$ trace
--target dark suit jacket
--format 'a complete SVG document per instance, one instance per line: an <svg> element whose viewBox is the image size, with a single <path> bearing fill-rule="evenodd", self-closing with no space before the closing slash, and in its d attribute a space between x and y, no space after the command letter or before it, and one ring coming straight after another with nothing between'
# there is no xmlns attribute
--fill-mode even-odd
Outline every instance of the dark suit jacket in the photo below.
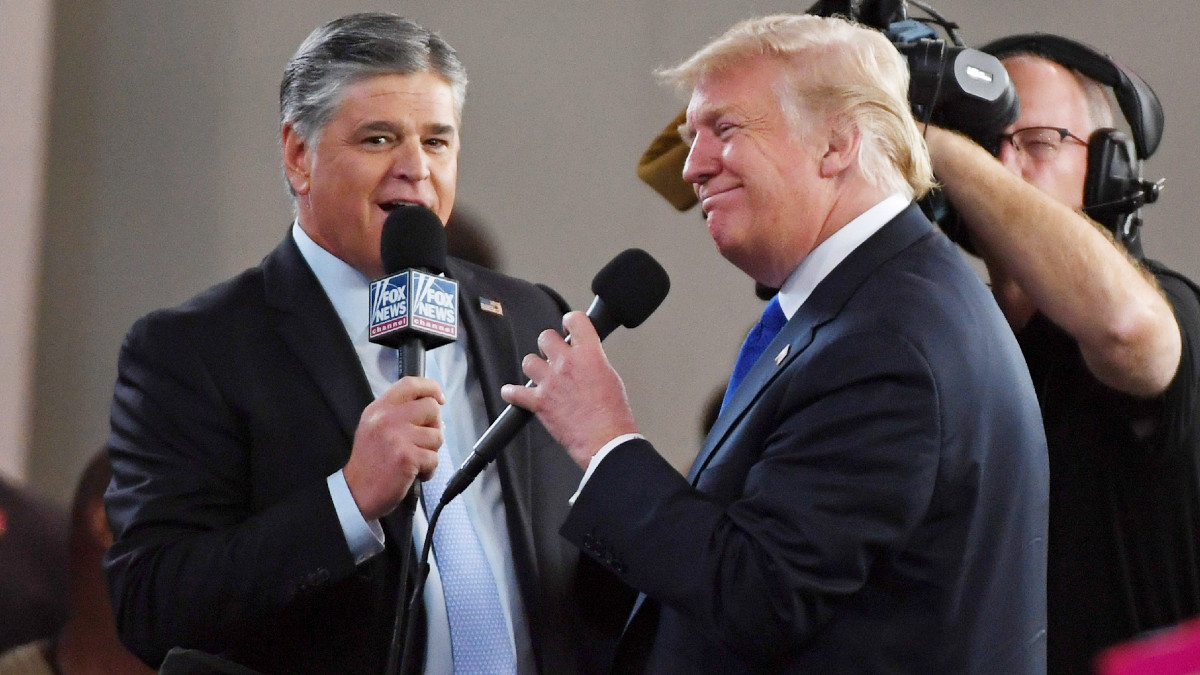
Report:
<svg viewBox="0 0 1200 675"><path fill-rule="evenodd" d="M1037 403L1018 345L990 294L948 241L912 206L871 237L828 275L764 353L717 421L686 479L673 470L646 441L632 441L618 447L600 464L571 511L562 533L646 595L618 646L618 669L659 673L1041 673L1045 667L1046 448Z"/></svg>
<svg viewBox="0 0 1200 675"><path fill-rule="evenodd" d="M328 299L289 235L260 265L174 309L155 312L136 322L123 344L114 398L109 449L115 476L105 500L116 540L105 561L121 638L146 662L157 665L173 645L211 652L261 671L293 673L383 672L396 604L397 551L410 540L386 517L387 551L356 567L349 553L325 481L347 461L361 411L373 398L357 356ZM578 550L556 535L581 472L536 422L523 431L498 460L516 571L540 672L569 673L579 669L576 643L593 644L576 612ZM520 358L536 349L535 338L542 329L560 326L565 303L551 291L452 259L449 272L460 282L460 326L464 327L490 419L504 408L498 392L502 383L521 382ZM502 303L503 317L480 310L481 297Z"/></svg>

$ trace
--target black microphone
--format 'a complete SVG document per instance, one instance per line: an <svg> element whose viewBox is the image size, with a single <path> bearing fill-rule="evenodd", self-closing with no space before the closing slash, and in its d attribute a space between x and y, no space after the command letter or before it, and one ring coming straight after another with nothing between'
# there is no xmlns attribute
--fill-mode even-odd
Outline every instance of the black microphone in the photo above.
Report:
<svg viewBox="0 0 1200 675"><path fill-rule="evenodd" d="M632 247L617 255L593 277L591 288L596 296L586 312L602 341L619 326L634 328L638 326L656 310L668 293L670 286L669 276L660 264L646 252ZM474 445L471 454L448 482L439 503L444 505L463 491L515 436L533 415L530 411L509 404Z"/></svg>
<svg viewBox="0 0 1200 675"><path fill-rule="evenodd" d="M1148 204L1155 203L1160 196L1165 184L1165 178L1156 182L1140 180L1131 181L1135 188L1130 190L1123 196L1114 200L1084 206L1083 210L1085 214L1099 221L1108 215L1123 215L1135 211Z"/></svg>
<svg viewBox="0 0 1200 675"><path fill-rule="evenodd" d="M399 377L425 375L425 351L457 339L457 282L441 276L446 270L447 246L444 226L436 214L422 206L404 203L389 212L382 229L380 251L385 275L370 284L369 329L368 337L371 342L399 349ZM387 671L390 675L407 654L401 654L402 640L411 617L406 610L411 546L401 542L396 607ZM420 481L415 481L395 512L396 528L411 537L414 514L421 495Z"/></svg>
<svg viewBox="0 0 1200 675"><path fill-rule="evenodd" d="M427 208L413 204L402 204L388 213L381 235L381 255L385 276L371 283L369 338L371 342L398 349L400 354L399 376L424 376L425 351L455 340L458 334L457 282L437 275L445 274L447 253L445 228L437 215Z"/></svg>

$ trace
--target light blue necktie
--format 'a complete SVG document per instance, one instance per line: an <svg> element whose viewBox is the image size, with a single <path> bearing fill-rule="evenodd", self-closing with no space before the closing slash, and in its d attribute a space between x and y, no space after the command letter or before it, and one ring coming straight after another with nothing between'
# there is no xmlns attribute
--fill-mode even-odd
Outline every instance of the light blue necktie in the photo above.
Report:
<svg viewBox="0 0 1200 675"><path fill-rule="evenodd" d="M457 497L443 508L433 533L433 550L442 584L449 622L455 675L478 675L511 674L516 672L515 657L495 580L481 544L470 522L463 500ZM445 452L440 452L441 457L432 479L421 485L428 515L437 504L454 469Z"/></svg>
<svg viewBox="0 0 1200 675"><path fill-rule="evenodd" d="M774 338L786 323L787 319L779 304L778 295L775 295L767 304L760 319L749 332L740 350L721 404L721 412L727 406L738 386Z"/></svg>

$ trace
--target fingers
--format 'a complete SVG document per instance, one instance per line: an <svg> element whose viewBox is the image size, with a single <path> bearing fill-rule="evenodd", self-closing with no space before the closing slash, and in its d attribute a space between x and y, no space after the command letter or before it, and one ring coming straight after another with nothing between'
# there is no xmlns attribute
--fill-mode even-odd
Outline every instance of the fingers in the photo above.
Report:
<svg viewBox="0 0 1200 675"><path fill-rule="evenodd" d="M589 351L593 348L599 349L601 341L590 319L582 312L574 311L563 315L563 326L569 337L570 343L556 331L548 329L538 335L537 346L541 355L529 354L522 360L522 370L535 386L531 387L522 387L515 385L504 385L501 390L501 398L509 403L536 413L540 408L539 402L540 396L536 386L554 373L561 373L571 368L572 362L580 351Z"/></svg>
<svg viewBox="0 0 1200 675"><path fill-rule="evenodd" d="M558 332L552 329L548 329L539 334L537 341L537 345L541 353L546 361L550 361L566 353L571 347Z"/></svg>
<svg viewBox="0 0 1200 675"><path fill-rule="evenodd" d="M538 412L536 387L529 387L512 384L504 384L501 389L501 398L508 403L535 413Z"/></svg>
<svg viewBox="0 0 1200 675"><path fill-rule="evenodd" d="M426 451L414 453L409 457L413 461L416 478L423 481L427 481L431 479L438 464L438 450L444 442L444 437L440 427L432 428L424 427L414 428L412 432L414 445Z"/></svg>
<svg viewBox="0 0 1200 675"><path fill-rule="evenodd" d="M543 425L581 467L586 465L597 450L609 441L625 433L636 433L637 428L632 418L623 384L609 363L590 319L583 313L573 312L564 316L563 326L571 337L569 343L554 331L548 330L539 335L537 345L543 356L531 354L523 358L522 367L534 386L504 385L500 396L509 403L535 413Z"/></svg>
<svg viewBox="0 0 1200 675"><path fill-rule="evenodd" d="M429 480L438 464L437 452L444 441L440 411L444 396L436 382L424 377L404 377L365 408L360 418L349 460L343 469L346 482L364 518L371 520L391 512L408 491L414 479Z"/></svg>
<svg viewBox="0 0 1200 675"><path fill-rule="evenodd" d="M553 363L556 356L563 353L572 347L590 347L599 345L601 340L590 319L585 313L578 311L574 311L564 314L563 321L564 332L569 336L569 343L558 332L551 330L543 331L539 336L537 342L539 348L545 359Z"/></svg>
<svg viewBox="0 0 1200 675"><path fill-rule="evenodd" d="M522 370L530 380L536 383L542 380L548 373L551 368L548 357L544 358L534 354L527 354L522 361ZM558 359L560 363L563 361L561 351L558 355Z"/></svg>
<svg viewBox="0 0 1200 675"><path fill-rule="evenodd" d="M410 376L405 376L389 387L378 400L388 403L398 404L427 397L433 399L439 405L444 405L445 397L438 383L434 380L426 377Z"/></svg>
<svg viewBox="0 0 1200 675"><path fill-rule="evenodd" d="M590 319L585 313L578 311L572 311L563 316L563 326L573 345L588 347L598 345L602 341Z"/></svg>

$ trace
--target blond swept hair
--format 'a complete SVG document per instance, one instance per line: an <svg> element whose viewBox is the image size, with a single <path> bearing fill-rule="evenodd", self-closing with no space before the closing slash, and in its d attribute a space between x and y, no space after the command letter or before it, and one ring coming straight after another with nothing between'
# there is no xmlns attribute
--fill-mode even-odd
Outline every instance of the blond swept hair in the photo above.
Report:
<svg viewBox="0 0 1200 675"><path fill-rule="evenodd" d="M872 185L913 198L923 196L933 185L931 161L921 133L913 117L908 101L909 75L905 59L882 33L838 18L809 15L774 15L740 22L676 66L656 72L663 82L689 94L701 78L761 57L777 58L788 64L787 75L775 90L780 104L795 131L801 129L805 113L825 116L834 123L857 128L861 135L858 169Z"/></svg>

